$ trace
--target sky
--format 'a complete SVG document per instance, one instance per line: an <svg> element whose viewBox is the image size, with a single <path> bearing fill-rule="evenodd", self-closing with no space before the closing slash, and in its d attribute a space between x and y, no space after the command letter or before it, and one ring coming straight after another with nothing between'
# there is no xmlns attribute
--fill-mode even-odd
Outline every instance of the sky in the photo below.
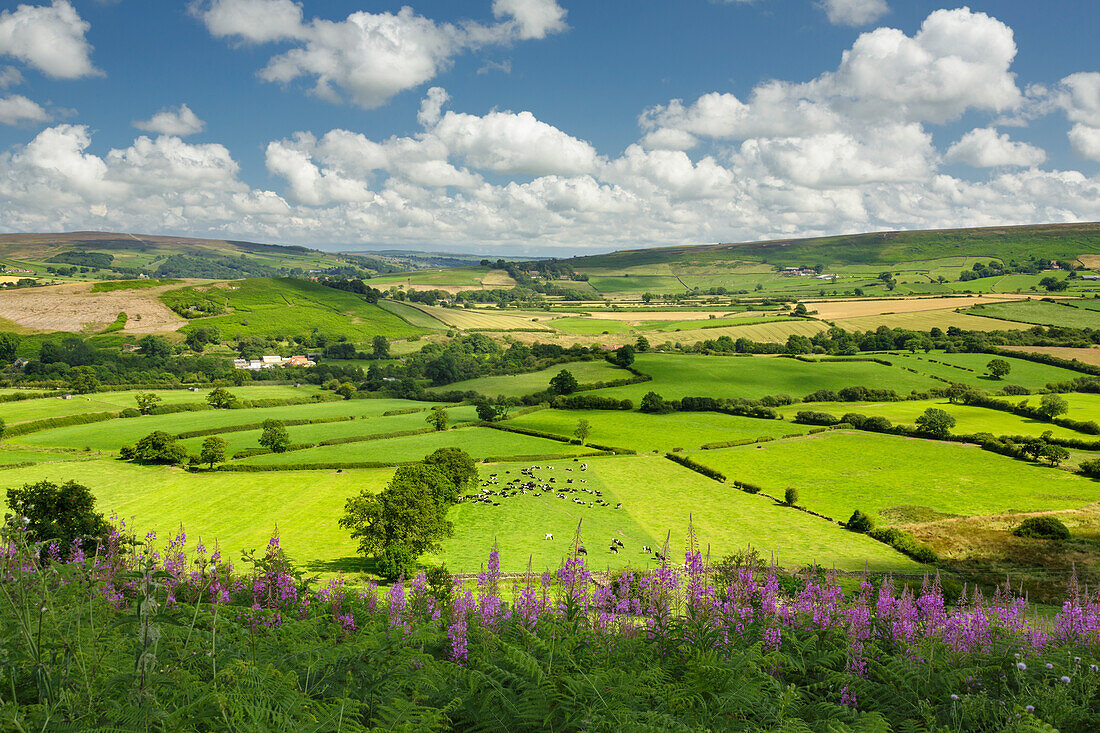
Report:
<svg viewBox="0 0 1100 733"><path fill-rule="evenodd" d="M0 3L0 232L113 231L234 239L338 249L408 249L496 254L565 255L662 245L742 241L869 231L1100 220L1100 5L1093 0L989 0L963 6L905 0L420 0L410 2L254 0L38 0Z"/></svg>

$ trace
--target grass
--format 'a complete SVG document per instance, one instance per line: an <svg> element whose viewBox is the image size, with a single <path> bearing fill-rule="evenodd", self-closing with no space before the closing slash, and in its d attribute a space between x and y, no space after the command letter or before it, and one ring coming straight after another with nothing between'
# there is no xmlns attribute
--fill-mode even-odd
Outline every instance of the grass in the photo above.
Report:
<svg viewBox="0 0 1100 733"><path fill-rule="evenodd" d="M182 280L169 278L157 279L146 279L115 281L109 281L97 282L92 285L90 293L98 293L131 290L137 290L181 283Z"/></svg>
<svg viewBox="0 0 1100 733"><path fill-rule="evenodd" d="M536 437L485 428L462 428L453 430L364 442L320 447L278 454L266 454L234 462L247 465L322 464L337 466L343 464L361 462L405 462L418 460L439 448L454 446L460 447L476 459L533 455L573 456L591 452L591 449Z"/></svg>
<svg viewBox="0 0 1100 733"><path fill-rule="evenodd" d="M1054 303L1038 300L1027 300L1006 303L975 306L965 311L970 314L1002 319L1026 324L1051 325L1075 328L1100 328L1100 312L1087 307L1078 307L1073 301Z"/></svg>
<svg viewBox="0 0 1100 733"><path fill-rule="evenodd" d="M961 313L948 309L901 313L895 313L847 318L836 318L831 321L839 327L849 331L870 331L883 326L893 329L897 328L909 330L927 332L936 327L946 331L950 327L954 326L964 330L984 331L1005 330L1021 330L1028 327L1025 325L973 314L973 308Z"/></svg>
<svg viewBox="0 0 1100 733"><path fill-rule="evenodd" d="M137 408L135 396L144 390L161 396L161 404L204 403L210 387L196 392L185 389L164 390L159 389L100 392L84 395L74 395L68 400L62 399L60 395L68 393L58 391L58 396L4 403L0 403L0 418L10 425L17 423L58 416L100 412L117 412L127 408ZM310 395L318 393L318 388L308 385L297 388L286 385L258 385L229 389L239 399L249 400L270 399L308 399Z"/></svg>
<svg viewBox="0 0 1100 733"><path fill-rule="evenodd" d="M762 436L777 437L805 432L810 428L781 421L746 418L715 413L680 412L663 415L632 413L625 415L613 411L583 410L577 411L547 409L526 414L507 421L505 425L538 430L572 438L579 419L587 420L590 427L589 442L645 452L652 451L669 452L676 448L695 450L707 443L756 438Z"/></svg>
<svg viewBox="0 0 1100 733"><path fill-rule="evenodd" d="M385 299L381 299L378 303L379 307L395 315L416 328L438 330L446 328L446 324L429 314L411 305L402 302Z"/></svg>
<svg viewBox="0 0 1100 733"><path fill-rule="evenodd" d="M287 430L291 443L318 443L323 440L382 435L404 431L425 429L429 427L426 421L426 407L425 411L399 415L359 417L353 420L327 423L287 426ZM226 432L220 436L228 443L229 455L241 450L258 448L262 430L255 430ZM446 410L452 425L477 420L476 411L473 406L462 406ZM204 437L196 437L181 441L191 454L200 453Z"/></svg>
<svg viewBox="0 0 1100 733"><path fill-rule="evenodd" d="M557 567L579 523L591 568L653 565L652 557L639 551L643 543L660 550L667 535L673 557L683 549L690 520L698 536L707 540L713 560L751 544L766 557L772 553L784 567L799 567L813 562L846 570L871 569L914 572L919 566L884 545L808 515L716 483L660 457L606 457L587 460L588 471L579 472L579 463L546 462L536 462L543 467L534 473L542 479L586 478L586 488L603 491L603 498L613 506L621 501L623 509L581 506L548 493L537 497L531 494L498 500L499 506L473 503L454 506L449 516L456 526L456 536L444 543L442 558L450 569L478 569L495 541L500 546L502 571L525 570L529 560L534 571ZM505 481L532 463L504 463L481 468L483 476L495 471ZM618 555L607 549L613 536L626 545ZM544 540L545 533L553 533L553 541ZM574 494L589 501L589 494Z"/></svg>
<svg viewBox="0 0 1100 733"><path fill-rule="evenodd" d="M539 371L515 375L493 376L458 382L428 390L433 392L448 391L474 391L487 396L519 397L548 389L550 379L564 369L572 373L579 383L584 384L630 378L631 374L602 360L594 361L561 364Z"/></svg>
<svg viewBox="0 0 1100 733"><path fill-rule="evenodd" d="M628 333L632 330L629 324L624 321L605 319L595 319L580 317L564 317L547 322L551 327L565 333L581 335L592 335Z"/></svg>
<svg viewBox="0 0 1100 733"><path fill-rule="evenodd" d="M651 292L655 293L674 292L683 292L686 288L677 278L666 276L638 275L603 275L590 277L589 284L601 294L609 294L629 292Z"/></svg>
<svg viewBox="0 0 1100 733"><path fill-rule="evenodd" d="M465 309L418 305L413 307L449 326L459 329L495 330L506 331L520 329L551 330L543 324L508 312L483 309Z"/></svg>
<svg viewBox="0 0 1100 733"><path fill-rule="evenodd" d="M52 464L0 471L0 493L29 482L74 480L90 487L97 498L97 510L116 514L143 533L155 529L162 540L183 526L191 539L199 538L211 549L218 542L227 558L236 561L241 549L263 549L275 527L296 561L308 567L352 556L356 547L346 532L337 525L345 500L363 488L382 489L392 473L390 469L335 472L281 472L277 475L261 473L189 473L179 469L145 467L108 459Z"/></svg>
<svg viewBox="0 0 1100 733"><path fill-rule="evenodd" d="M807 410L826 412L838 418L850 412L871 416L882 416L897 424L914 425L916 418L929 408L942 409L953 416L958 424L950 431L955 434L969 434L986 432L995 435L1024 435L1039 436L1049 429L1055 437L1094 439L1081 433L1046 422L1018 416L1007 412L971 406L953 404L945 399L894 402L843 402L803 403L779 408L786 419L793 419L798 411ZM1025 398L1010 398L1015 402Z"/></svg>
<svg viewBox="0 0 1100 733"><path fill-rule="evenodd" d="M217 326L225 338L232 338L237 335L280 336L316 331L329 336L343 335L353 342L366 344L376 335L396 338L425 333L426 329L414 326L390 312L367 302L355 294L326 287L310 281L286 278L257 278L232 282L228 287L187 288L167 292L161 297L168 305L203 300L230 311L226 314L195 319L184 330L206 326Z"/></svg>
<svg viewBox="0 0 1100 733"><path fill-rule="evenodd" d="M786 394L799 397L819 389L837 389L857 385L893 389L904 395L913 390L923 391L940 384L922 375L915 375L900 369L871 362L831 362L809 363L787 358L681 355L648 353L637 355L634 367L653 377L653 381L626 386L597 390L596 394L632 399L637 403L648 391L655 391L667 399L694 396L757 398L767 395Z"/></svg>
<svg viewBox="0 0 1100 733"><path fill-rule="evenodd" d="M424 406L420 403L401 400L351 400L293 405L277 407L228 410L212 410L118 419L105 422L57 428L32 433L14 438L11 442L23 445L54 446L82 449L86 447L99 450L115 450L124 445L128 445L155 430L160 430L175 434L195 430L216 428L260 422L266 419L311 419L340 416L380 415L387 410Z"/></svg>
<svg viewBox="0 0 1100 733"><path fill-rule="evenodd" d="M751 341L785 343L790 335L801 335L811 337L822 331L827 330L827 326L820 322L811 320L794 320L772 317L755 324L730 326L722 328L696 328L663 334L664 338L675 343L692 344L700 341L717 339L723 335L735 340L742 337ZM650 339L655 341L662 336L652 334Z"/></svg>
<svg viewBox="0 0 1100 733"><path fill-rule="evenodd" d="M966 516L1079 507L1100 499L1100 485L1073 473L1019 461L965 445L865 433L831 432L805 438L697 453L692 458L733 478L757 484L773 495L782 496L789 485L798 488L802 505L842 521L856 509L877 513L899 507L923 507L938 513Z"/></svg>
<svg viewBox="0 0 1100 733"><path fill-rule="evenodd" d="M949 354L935 351L927 354L920 352L915 354L895 353L882 356L897 365L915 369L921 372L938 376L948 380L977 386L988 391L999 391L1007 385L1015 385L1034 390L1044 388L1048 383L1072 380L1084 375L1073 370L1007 357L995 357L989 354L971 353L959 353ZM1011 372L999 381L988 376L987 364L994 358L1002 358L1010 364Z"/></svg>

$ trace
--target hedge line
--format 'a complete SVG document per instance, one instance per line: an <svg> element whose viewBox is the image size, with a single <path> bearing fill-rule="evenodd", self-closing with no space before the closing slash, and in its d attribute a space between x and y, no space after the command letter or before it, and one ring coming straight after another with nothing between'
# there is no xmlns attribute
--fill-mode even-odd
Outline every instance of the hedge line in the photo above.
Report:
<svg viewBox="0 0 1100 733"><path fill-rule="evenodd" d="M239 432L253 430L259 430L263 428L263 422L253 422L227 426L186 431L176 434L176 438L180 440L224 433ZM355 418L349 416L338 416L325 418L281 420L282 424L287 427L305 425L349 421Z"/></svg>
<svg viewBox="0 0 1100 733"><path fill-rule="evenodd" d="M867 533L869 537L888 545L909 557L919 562L929 564L936 564L939 560L938 556L929 548L919 543L909 534L892 527L875 528Z"/></svg>
<svg viewBox="0 0 1100 733"><path fill-rule="evenodd" d="M6 431L7 437L14 437L49 429L101 422L117 418L119 413L111 412L98 412L54 417L21 423L9 426Z"/></svg>
<svg viewBox="0 0 1100 733"><path fill-rule="evenodd" d="M633 410L633 402L628 399L620 400L610 397L598 395L570 395L554 397L550 402L551 406L557 409L576 410L594 409L599 410Z"/></svg>
<svg viewBox="0 0 1100 733"><path fill-rule="evenodd" d="M628 455L636 455L637 451L631 449L608 446L592 443L586 443L586 447L595 448L601 455L605 454Z"/></svg>
<svg viewBox="0 0 1100 733"><path fill-rule="evenodd" d="M687 457L675 454L670 452L665 454L666 458L700 474L719 482L725 482L726 478L724 474L694 461Z"/></svg>
<svg viewBox="0 0 1100 733"><path fill-rule="evenodd" d="M996 348L990 348L983 351L986 353L1005 356L1043 364L1065 368L1094 376L1100 376L1100 366L1087 364L1078 360L1069 360L1054 356L1049 354Z"/></svg>
<svg viewBox="0 0 1100 733"><path fill-rule="evenodd" d="M409 414L425 411L428 408L405 408L399 409L385 411L381 416L391 416Z"/></svg>
<svg viewBox="0 0 1100 733"><path fill-rule="evenodd" d="M22 401L32 399L42 399L50 397L56 397L60 393L54 392L28 392L26 393L14 393L0 394L0 403Z"/></svg>
<svg viewBox="0 0 1100 733"><path fill-rule="evenodd" d="M351 436L327 439L320 441L316 444L317 447L324 446L346 444L409 436L433 432L436 430L430 426L424 428L358 436Z"/></svg>
<svg viewBox="0 0 1100 733"><path fill-rule="evenodd" d="M503 431L515 433L552 440L575 445L582 445L582 441L578 439L572 438L534 429L503 425L499 423L491 422L481 422L476 424L482 427L486 427Z"/></svg>

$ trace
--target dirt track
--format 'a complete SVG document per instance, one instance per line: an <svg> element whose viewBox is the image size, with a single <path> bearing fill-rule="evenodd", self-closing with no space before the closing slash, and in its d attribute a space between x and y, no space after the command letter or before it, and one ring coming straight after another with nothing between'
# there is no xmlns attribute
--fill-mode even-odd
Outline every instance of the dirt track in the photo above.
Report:
<svg viewBox="0 0 1100 733"><path fill-rule="evenodd" d="M120 312L126 312L128 319L123 332L137 334L177 330L188 323L165 306L157 297L165 290L181 286L175 285L138 290L128 290L91 294L91 282L0 291L0 317L29 329L44 331L60 331L81 332L101 330L114 321Z"/></svg>

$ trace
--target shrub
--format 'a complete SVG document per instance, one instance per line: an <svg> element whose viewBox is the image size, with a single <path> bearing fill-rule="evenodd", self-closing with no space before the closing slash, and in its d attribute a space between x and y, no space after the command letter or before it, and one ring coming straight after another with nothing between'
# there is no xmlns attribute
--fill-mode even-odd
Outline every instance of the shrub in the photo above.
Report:
<svg viewBox="0 0 1100 733"><path fill-rule="evenodd" d="M62 555L67 556L76 538L98 542L107 537L110 529L102 514L95 511L95 498L89 488L70 480L62 485L44 481L9 489L7 500L9 506L15 514L26 518L26 526L36 541L57 540Z"/></svg>
<svg viewBox="0 0 1100 733"><path fill-rule="evenodd" d="M1079 472L1092 478L1100 478L1100 458L1090 459L1091 460L1082 461L1079 465Z"/></svg>
<svg viewBox="0 0 1100 733"><path fill-rule="evenodd" d="M124 408L119 414L119 418L127 418L140 417L142 413L138 409L134 408Z"/></svg>
<svg viewBox="0 0 1100 733"><path fill-rule="evenodd" d="M840 421L835 416L825 412L804 410L796 413L794 422L802 424L829 426L837 424Z"/></svg>
<svg viewBox="0 0 1100 733"><path fill-rule="evenodd" d="M1070 538L1070 533L1067 527L1057 518L1049 516L1028 517L1013 531L1013 535L1020 537L1051 540L1065 540Z"/></svg>
<svg viewBox="0 0 1100 733"><path fill-rule="evenodd" d="M875 527L870 516L857 509L850 518L846 524L846 528L851 531L861 533L868 533Z"/></svg>
<svg viewBox="0 0 1100 733"><path fill-rule="evenodd" d="M788 487L785 492L784 496L785 502L788 506L796 506L799 499L799 493L796 487Z"/></svg>

